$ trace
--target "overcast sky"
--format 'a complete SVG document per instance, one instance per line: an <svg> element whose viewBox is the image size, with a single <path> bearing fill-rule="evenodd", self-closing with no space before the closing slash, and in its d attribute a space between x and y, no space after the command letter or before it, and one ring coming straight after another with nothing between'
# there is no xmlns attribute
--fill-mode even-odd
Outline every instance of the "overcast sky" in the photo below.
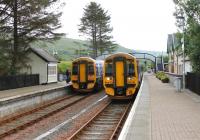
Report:
<svg viewBox="0 0 200 140"><path fill-rule="evenodd" d="M176 31L175 20L173 16L174 8L173 0L92 0L101 5L101 7L108 11L111 16L111 25L113 28L112 34L114 38L112 39L119 44L125 47L132 49L141 50L162 51L166 51L167 41L167 34L172 33ZM64 12L61 20L63 25L62 32L66 33L68 38L81 39L79 35L78 30L78 24L80 24L80 19L83 14L83 8L92 1L90 0L65 0L66 4L64 8L63 7Z"/></svg>

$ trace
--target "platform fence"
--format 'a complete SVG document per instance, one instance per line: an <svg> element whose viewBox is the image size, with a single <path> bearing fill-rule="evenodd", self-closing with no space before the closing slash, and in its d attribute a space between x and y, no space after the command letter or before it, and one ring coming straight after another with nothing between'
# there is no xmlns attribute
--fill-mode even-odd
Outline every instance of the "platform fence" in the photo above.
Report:
<svg viewBox="0 0 200 140"><path fill-rule="evenodd" d="M0 76L0 90L14 89L17 88L30 86L39 85L39 74L33 74L29 75L23 75L7 76Z"/></svg>
<svg viewBox="0 0 200 140"><path fill-rule="evenodd" d="M187 88L192 91L198 94L199 96L200 94L200 74L193 73L187 72L186 79L186 88Z"/></svg>

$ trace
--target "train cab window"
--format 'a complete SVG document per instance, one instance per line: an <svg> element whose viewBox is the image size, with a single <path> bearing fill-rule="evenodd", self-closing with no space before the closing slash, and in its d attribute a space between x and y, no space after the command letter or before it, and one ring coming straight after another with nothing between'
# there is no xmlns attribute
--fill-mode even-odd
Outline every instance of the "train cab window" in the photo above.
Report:
<svg viewBox="0 0 200 140"><path fill-rule="evenodd" d="M105 76L112 76L113 68L113 67L112 63L106 63L105 68Z"/></svg>
<svg viewBox="0 0 200 140"><path fill-rule="evenodd" d="M89 74L93 75L94 73L94 66L92 65L88 65L88 74Z"/></svg>
<svg viewBox="0 0 200 140"><path fill-rule="evenodd" d="M72 71L72 75L77 75L78 73L78 65L73 65Z"/></svg>
<svg viewBox="0 0 200 140"><path fill-rule="evenodd" d="M130 76L135 76L135 73L134 64L130 62L128 62L127 65L127 75Z"/></svg>

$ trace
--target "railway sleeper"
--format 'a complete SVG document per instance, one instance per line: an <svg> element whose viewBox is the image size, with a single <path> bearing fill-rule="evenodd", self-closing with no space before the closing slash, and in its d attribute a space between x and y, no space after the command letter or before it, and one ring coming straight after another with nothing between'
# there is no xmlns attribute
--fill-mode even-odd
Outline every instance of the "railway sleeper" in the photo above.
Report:
<svg viewBox="0 0 200 140"><path fill-rule="evenodd" d="M102 130L103 131L96 130L92 131L88 130L83 130L85 131L81 132L87 135L96 135L107 134L111 134L112 132L112 130L106 130L108 131Z"/></svg>
<svg viewBox="0 0 200 140"><path fill-rule="evenodd" d="M120 117L118 114L119 117L116 116L118 115L108 114L100 114L99 116L104 118L108 118L113 119L111 118L119 119ZM114 117L113 118L113 116L114 116Z"/></svg>
<svg viewBox="0 0 200 140"><path fill-rule="evenodd" d="M112 118L98 118L95 120L102 121L118 121L120 119Z"/></svg>
<svg viewBox="0 0 200 140"><path fill-rule="evenodd" d="M114 125L118 123L118 121L94 121L93 123L97 125Z"/></svg>
<svg viewBox="0 0 200 140"><path fill-rule="evenodd" d="M76 137L79 139L84 140L84 139L87 140L102 140L109 139L110 135L111 134L103 134L103 133L99 135L93 135L95 134L90 135L86 135L84 134Z"/></svg>
<svg viewBox="0 0 200 140"><path fill-rule="evenodd" d="M101 131L105 131L105 130L109 131L113 131L114 129L114 127L110 127L109 125L103 125L105 126L99 125L95 125L91 126L88 126L87 129L89 131L93 131L93 130L97 131L95 130Z"/></svg>

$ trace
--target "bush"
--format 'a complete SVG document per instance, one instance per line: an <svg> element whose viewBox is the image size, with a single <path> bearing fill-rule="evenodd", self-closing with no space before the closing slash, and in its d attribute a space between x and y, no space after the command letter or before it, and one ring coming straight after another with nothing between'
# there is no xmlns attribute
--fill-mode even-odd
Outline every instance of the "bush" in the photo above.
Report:
<svg viewBox="0 0 200 140"><path fill-rule="evenodd" d="M61 61L58 65L58 73L66 74L65 73L67 68L68 69L71 71L71 61Z"/></svg>
<svg viewBox="0 0 200 140"><path fill-rule="evenodd" d="M156 78L157 78L163 82L164 83L168 83L169 82L169 78L168 77L163 71L160 71L156 73Z"/></svg>
<svg viewBox="0 0 200 140"><path fill-rule="evenodd" d="M161 80L161 77L165 75L165 73L161 71L160 71L156 73L156 77Z"/></svg>
<svg viewBox="0 0 200 140"><path fill-rule="evenodd" d="M163 76L162 78L161 76L161 81L164 83L169 83L169 78L167 76Z"/></svg>

